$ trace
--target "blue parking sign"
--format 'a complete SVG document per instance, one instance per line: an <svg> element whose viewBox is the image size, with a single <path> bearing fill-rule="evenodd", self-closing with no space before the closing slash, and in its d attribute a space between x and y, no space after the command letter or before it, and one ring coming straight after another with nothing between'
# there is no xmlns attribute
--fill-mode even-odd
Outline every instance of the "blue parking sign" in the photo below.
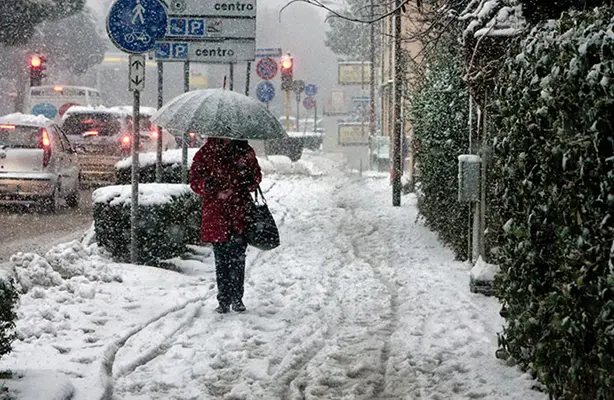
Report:
<svg viewBox="0 0 614 400"><path fill-rule="evenodd" d="M188 57L188 43L178 42L176 43L172 43L172 51L171 58L174 59L187 59Z"/></svg>
<svg viewBox="0 0 614 400"><path fill-rule="evenodd" d="M168 36L185 36L187 31L187 18L181 18L173 17L169 19L169 29Z"/></svg>
<svg viewBox="0 0 614 400"><path fill-rule="evenodd" d="M188 24L188 30L187 35L190 36L202 37L205 36L206 28L205 24L205 20L202 18L190 18Z"/></svg>
<svg viewBox="0 0 614 400"><path fill-rule="evenodd" d="M158 42L157 44L156 42L155 53L155 58L158 59L170 59L171 53L171 46L169 42Z"/></svg>

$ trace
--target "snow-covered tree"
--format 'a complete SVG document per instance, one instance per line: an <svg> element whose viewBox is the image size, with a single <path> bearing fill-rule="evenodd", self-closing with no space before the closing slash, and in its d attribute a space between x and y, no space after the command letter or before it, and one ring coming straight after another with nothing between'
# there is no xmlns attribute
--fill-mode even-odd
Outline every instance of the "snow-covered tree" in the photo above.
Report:
<svg viewBox="0 0 614 400"><path fill-rule="evenodd" d="M32 37L35 27L44 21L60 19L74 14L82 10L86 0L13 0L0 2L0 42L9 45L25 44Z"/></svg>
<svg viewBox="0 0 614 400"><path fill-rule="evenodd" d="M330 28L326 33L326 45L335 53L341 57L350 60L368 60L370 52L370 26L368 23L358 22L331 14L326 18ZM350 0L347 7L342 13L342 15L366 21L370 20L370 0ZM379 46L379 41L381 38L381 34L376 34L375 47Z"/></svg>

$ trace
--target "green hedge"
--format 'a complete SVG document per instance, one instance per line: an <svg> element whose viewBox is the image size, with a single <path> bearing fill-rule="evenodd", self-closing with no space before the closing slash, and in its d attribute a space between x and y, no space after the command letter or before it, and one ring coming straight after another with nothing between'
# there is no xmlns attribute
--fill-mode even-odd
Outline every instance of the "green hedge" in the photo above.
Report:
<svg viewBox="0 0 614 400"><path fill-rule="evenodd" d="M161 182L166 183L178 184L181 183L181 164L172 163L174 164L162 164L162 177ZM139 183L152 183L156 182L156 164L149 164L141 167L139 171ZM131 184L131 180L132 166L121 168L115 167L116 181L117 185L126 185Z"/></svg>
<svg viewBox="0 0 614 400"><path fill-rule="evenodd" d="M583 399L614 399L614 267L612 260L614 189L614 39L614 11L608 7L597 10L564 14L559 21L545 23L535 28L515 48L524 50L509 58L505 65L491 112L499 115L495 121L494 160L489 184L491 205L490 234L494 236L494 261L501 266L502 272L497 280L498 294L506 309L507 323L500 337L500 347L524 367L533 371L556 398Z"/></svg>
<svg viewBox="0 0 614 400"><path fill-rule="evenodd" d="M137 235L139 246L138 260L139 264L156 265L161 265L161 261L178 256L186 252L186 244L200 244L200 231L202 212L202 201L199 196L186 189L186 185L152 184L144 184L140 186L140 191L147 191L149 196L154 192L156 187L178 187L176 193L169 196L169 200L160 204L145 205L139 204L139 217L137 229ZM108 250L117 261L130 262L130 248L131 208L130 203L130 186L117 186L98 189L94 194L93 215L95 223L96 239L98 244ZM111 191L114 195L104 195L104 201L98 200L102 197L100 190ZM124 188L122 195L118 188Z"/></svg>
<svg viewBox="0 0 614 400"><path fill-rule="evenodd" d="M451 35L442 39L428 60L428 70L422 86L412 94L410 101L410 116L414 131L415 138L419 143L417 158L420 167L418 207L428 227L436 231L444 242L452 247L459 259L467 259L467 229L468 207L458 202L458 155L467 153L469 146L468 114L469 94L461 78L463 69L461 50Z"/></svg>
<svg viewBox="0 0 614 400"><path fill-rule="evenodd" d="M15 312L15 309L18 298L18 294L13 279L0 278L0 356L7 354L12 350L12 343L16 337L14 329L17 316Z"/></svg>

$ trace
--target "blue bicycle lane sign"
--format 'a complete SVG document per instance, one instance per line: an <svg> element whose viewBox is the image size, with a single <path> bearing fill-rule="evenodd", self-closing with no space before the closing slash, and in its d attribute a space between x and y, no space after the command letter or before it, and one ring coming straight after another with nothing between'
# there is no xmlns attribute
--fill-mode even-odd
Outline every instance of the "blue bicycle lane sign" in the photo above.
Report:
<svg viewBox="0 0 614 400"><path fill-rule="evenodd" d="M167 27L167 12L160 0L116 0L111 7L107 19L107 31L108 35L117 48L126 52L137 54L144 53L154 49L156 41L164 38Z"/></svg>

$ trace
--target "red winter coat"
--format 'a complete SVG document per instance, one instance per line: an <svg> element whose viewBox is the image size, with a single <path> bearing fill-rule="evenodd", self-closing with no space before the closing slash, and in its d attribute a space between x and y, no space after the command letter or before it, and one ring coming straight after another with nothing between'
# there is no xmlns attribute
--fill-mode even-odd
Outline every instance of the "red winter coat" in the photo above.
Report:
<svg viewBox="0 0 614 400"><path fill-rule="evenodd" d="M230 240L231 233L243 233L245 228L245 216L247 208L252 202L250 191L254 191L262 180L261 170L258 164L254 150L244 141L235 141L225 144L223 139L209 138L194 156L190 172L190 185L193 191L203 197L203 208L201 230L201 238L203 242L226 242Z"/></svg>

